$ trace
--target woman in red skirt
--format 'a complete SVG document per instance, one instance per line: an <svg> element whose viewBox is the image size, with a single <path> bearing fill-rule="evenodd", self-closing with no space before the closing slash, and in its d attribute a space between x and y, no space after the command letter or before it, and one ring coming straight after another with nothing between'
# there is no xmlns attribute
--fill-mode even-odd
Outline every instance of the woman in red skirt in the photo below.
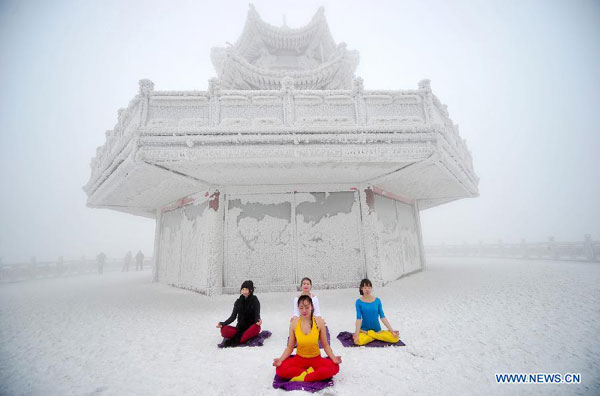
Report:
<svg viewBox="0 0 600 396"><path fill-rule="evenodd" d="M220 329L222 335L226 340L225 346L232 346L243 343L256 336L260 333L262 321L260 318L260 303L258 299L254 294L254 288L252 280L247 280L242 283L240 290L240 296L236 301L232 313L228 319L222 322L218 322L216 327ZM228 325L233 322L237 317L237 323L236 327Z"/></svg>
<svg viewBox="0 0 600 396"><path fill-rule="evenodd" d="M290 325L288 344L281 357L274 359L273 364L276 368L276 374L281 377L288 378L292 381L317 381L330 378L338 373L341 357L335 355L327 341L324 319L312 317L314 308L311 297L307 295L301 295L298 300L298 305L300 317L294 319ZM321 357L318 342L320 338L324 350L329 358ZM291 358L290 356L297 341L297 354Z"/></svg>

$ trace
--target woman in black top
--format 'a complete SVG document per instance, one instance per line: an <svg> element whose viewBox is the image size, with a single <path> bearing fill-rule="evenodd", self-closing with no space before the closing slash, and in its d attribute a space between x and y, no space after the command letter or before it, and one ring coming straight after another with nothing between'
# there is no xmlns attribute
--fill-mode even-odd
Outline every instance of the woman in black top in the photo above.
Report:
<svg viewBox="0 0 600 396"><path fill-rule="evenodd" d="M235 301L232 314L227 320L218 323L216 327L221 329L221 335L228 340L227 344L232 345L243 343L256 336L260 333L262 321L260 318L260 303L257 297L253 294L254 290L253 281L247 280L242 283L240 290L241 296ZM236 327L228 326L237 318L237 323Z"/></svg>

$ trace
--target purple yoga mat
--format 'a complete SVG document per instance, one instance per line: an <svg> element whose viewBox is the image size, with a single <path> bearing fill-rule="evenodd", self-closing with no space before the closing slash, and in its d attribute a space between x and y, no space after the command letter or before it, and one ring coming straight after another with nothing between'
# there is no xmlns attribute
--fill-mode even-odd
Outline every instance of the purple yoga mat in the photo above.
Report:
<svg viewBox="0 0 600 396"><path fill-rule="evenodd" d="M344 347L359 347L359 345L354 344L353 337L353 333L347 332L340 332L337 337ZM378 347L401 346L406 346L400 339L397 343L391 343L378 340L375 340L363 346L368 347Z"/></svg>
<svg viewBox="0 0 600 396"><path fill-rule="evenodd" d="M300 390L311 392L316 392L333 385L333 379L324 380L320 381L308 382L290 382L288 379L275 375L273 383L273 387L276 388L283 389L287 391Z"/></svg>
<svg viewBox="0 0 600 396"><path fill-rule="evenodd" d="M252 347L256 347L263 346L264 340L273 334L269 331L264 330L260 332L257 336L248 340L244 344L228 345L226 338L220 344L216 345L220 348L233 347L245 347L247 346Z"/></svg>

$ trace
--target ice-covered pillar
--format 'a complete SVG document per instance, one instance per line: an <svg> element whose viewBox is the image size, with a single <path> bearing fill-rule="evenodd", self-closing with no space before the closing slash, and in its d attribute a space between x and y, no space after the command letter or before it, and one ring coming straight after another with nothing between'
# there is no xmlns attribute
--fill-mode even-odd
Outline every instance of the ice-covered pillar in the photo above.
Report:
<svg viewBox="0 0 600 396"><path fill-rule="evenodd" d="M158 276L158 269L160 253L159 248L160 250L160 238L162 226L162 211L160 208L156 210L156 224L153 255L152 278L154 283L159 281Z"/></svg>
<svg viewBox="0 0 600 396"><path fill-rule="evenodd" d="M419 90L422 92L424 101L423 99L425 121L426 124L430 124L434 122L433 98L433 94L431 88L431 82L428 78L423 80L419 81L418 86Z"/></svg>
<svg viewBox="0 0 600 396"><path fill-rule="evenodd" d="M221 85L220 80L216 78L209 79L209 122L211 126L215 126L219 125L220 121L220 106L219 97L221 93Z"/></svg>
<svg viewBox="0 0 600 396"><path fill-rule="evenodd" d="M366 107L363 93L364 91L364 85L362 77L355 77L352 83L352 94L354 98L355 110L355 116L357 124L361 125L365 125L367 123L366 114Z"/></svg>
<svg viewBox="0 0 600 396"><path fill-rule="evenodd" d="M417 231L418 241L419 239L419 245L422 270L425 270L427 266L427 261L423 239L423 235L421 225L419 203L420 202L416 201L414 207L414 213L416 221Z"/></svg>
<svg viewBox="0 0 600 396"><path fill-rule="evenodd" d="M584 248L585 256L588 261L594 261L596 260L593 243L591 238L591 234L585 234L584 239Z"/></svg>
<svg viewBox="0 0 600 396"><path fill-rule="evenodd" d="M377 215L375 211L375 195L373 189L368 187L359 192L361 203L362 233L365 251L365 255L366 275L375 286L382 286L384 282L380 262L378 247L378 241L379 235L377 231Z"/></svg>
<svg viewBox="0 0 600 396"><path fill-rule="evenodd" d="M221 194L219 190L212 190L207 193L208 197L208 206L209 210L206 219L206 226L209 231L207 239L207 244L208 248L206 253L208 258L207 262L208 266L206 285L206 294L209 295L221 294L223 289L224 245L224 211L225 201L224 194Z"/></svg>

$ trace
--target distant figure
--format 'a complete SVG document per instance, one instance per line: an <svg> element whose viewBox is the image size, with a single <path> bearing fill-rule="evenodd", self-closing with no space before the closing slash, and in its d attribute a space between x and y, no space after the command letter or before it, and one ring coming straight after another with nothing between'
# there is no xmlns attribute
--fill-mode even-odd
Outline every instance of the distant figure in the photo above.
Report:
<svg viewBox="0 0 600 396"><path fill-rule="evenodd" d="M56 263L56 274L57 276L61 276L63 274L64 270L64 260L63 256L59 256Z"/></svg>
<svg viewBox="0 0 600 396"><path fill-rule="evenodd" d="M101 252L96 256L97 262L98 274L101 275L103 274L103 270L106 260L106 254L105 254L102 252Z"/></svg>
<svg viewBox="0 0 600 396"><path fill-rule="evenodd" d="M140 272L141 271L143 270L143 266L144 254L139 250L135 257L136 259L136 266L135 270L137 271L139 266L139 268Z"/></svg>
<svg viewBox="0 0 600 396"><path fill-rule="evenodd" d="M124 263L122 268L122 272L128 272L132 259L132 252L130 251L128 251L125 256L124 259Z"/></svg>

